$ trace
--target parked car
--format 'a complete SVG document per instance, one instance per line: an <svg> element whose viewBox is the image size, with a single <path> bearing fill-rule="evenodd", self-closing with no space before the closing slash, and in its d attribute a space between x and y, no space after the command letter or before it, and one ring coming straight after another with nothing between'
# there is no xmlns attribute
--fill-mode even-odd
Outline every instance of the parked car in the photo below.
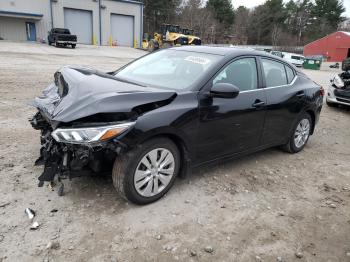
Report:
<svg viewBox="0 0 350 262"><path fill-rule="evenodd" d="M283 52L279 51L271 51L271 54L279 57L282 58L284 57Z"/></svg>
<svg viewBox="0 0 350 262"><path fill-rule="evenodd" d="M41 156L35 164L45 164L44 172L39 178L39 186L43 185L44 181L53 181L56 175L61 179L104 172L112 172L113 183L119 193L134 203L145 204L158 200L171 188L177 176L185 176L189 169L220 160L234 158L271 147L281 146L290 153L296 153L302 150L313 133L321 111L324 92L322 88L286 61L266 53L247 49L195 46L169 48L154 52L140 58L113 72L105 73L89 68L66 66L55 73L55 82L44 90L42 96L35 98L32 104L39 110L31 120L32 127L41 131Z"/></svg>
<svg viewBox="0 0 350 262"><path fill-rule="evenodd" d="M283 52L283 59L292 64L298 67L302 67L305 60L305 57L303 55L291 53Z"/></svg>
<svg viewBox="0 0 350 262"><path fill-rule="evenodd" d="M345 71L341 72L343 73L337 74L330 79L330 86L329 86L327 91L326 102L328 106L333 107L339 105L345 105L350 106L350 58L347 59L342 62L342 69Z"/></svg>
<svg viewBox="0 0 350 262"><path fill-rule="evenodd" d="M77 36L70 33L69 29L61 28L52 28L48 33L48 44L50 45L55 44L56 47L61 46L66 46L70 45L73 49L76 47L77 40Z"/></svg>

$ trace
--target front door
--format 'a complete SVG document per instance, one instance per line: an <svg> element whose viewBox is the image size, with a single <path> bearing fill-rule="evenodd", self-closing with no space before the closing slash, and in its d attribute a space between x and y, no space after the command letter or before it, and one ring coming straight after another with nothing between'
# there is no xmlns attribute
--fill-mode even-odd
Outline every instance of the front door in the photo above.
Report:
<svg viewBox="0 0 350 262"><path fill-rule="evenodd" d="M27 40L30 41L36 41L36 32L35 23L33 22L26 22L26 26Z"/></svg>
<svg viewBox="0 0 350 262"><path fill-rule="evenodd" d="M233 61L224 68L213 80L211 84L220 83L229 83L233 84L239 88L240 92L238 96L234 98L220 98L210 97L203 95L200 99L200 118L197 154L197 158L198 162L204 162L213 159L249 150L259 146L265 118L265 108L266 98L264 89L260 89L261 81L259 81L256 58L252 57L244 57Z"/></svg>

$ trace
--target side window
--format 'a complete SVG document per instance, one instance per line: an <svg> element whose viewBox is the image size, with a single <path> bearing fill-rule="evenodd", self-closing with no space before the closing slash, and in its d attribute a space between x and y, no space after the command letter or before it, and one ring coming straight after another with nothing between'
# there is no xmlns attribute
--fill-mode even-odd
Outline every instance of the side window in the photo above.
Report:
<svg viewBox="0 0 350 262"><path fill-rule="evenodd" d="M255 58L243 58L233 62L228 65L217 75L213 81L213 84L218 83L230 83L238 87L240 91L243 91L257 89L258 86L257 81L257 69L256 62Z"/></svg>
<svg viewBox="0 0 350 262"><path fill-rule="evenodd" d="M266 87L272 87L286 85L287 83L287 79L286 72L284 68L284 64L268 59L263 58L262 61L264 73L266 81Z"/></svg>
<svg viewBox="0 0 350 262"><path fill-rule="evenodd" d="M286 72L287 74L288 84L290 84L294 78L295 74L294 76L294 72L289 66L285 66Z"/></svg>

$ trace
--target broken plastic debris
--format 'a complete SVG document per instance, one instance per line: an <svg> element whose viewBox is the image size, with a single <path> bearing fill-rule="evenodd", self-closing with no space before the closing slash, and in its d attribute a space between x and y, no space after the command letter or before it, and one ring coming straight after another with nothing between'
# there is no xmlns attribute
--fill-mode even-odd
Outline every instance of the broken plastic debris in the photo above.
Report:
<svg viewBox="0 0 350 262"><path fill-rule="evenodd" d="M33 219L35 217L35 213L31 208L27 208L26 207L25 212L27 215L29 219Z"/></svg>
<svg viewBox="0 0 350 262"><path fill-rule="evenodd" d="M31 230L35 230L39 228L39 224L36 220L31 226L30 228Z"/></svg>
<svg viewBox="0 0 350 262"><path fill-rule="evenodd" d="M55 186L54 182L50 182L48 186L51 191L54 191L54 186Z"/></svg>

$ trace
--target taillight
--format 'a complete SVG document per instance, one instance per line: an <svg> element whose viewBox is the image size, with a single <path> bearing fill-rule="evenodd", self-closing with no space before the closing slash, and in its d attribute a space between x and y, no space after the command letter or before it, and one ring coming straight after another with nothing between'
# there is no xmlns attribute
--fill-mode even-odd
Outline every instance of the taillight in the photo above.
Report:
<svg viewBox="0 0 350 262"><path fill-rule="evenodd" d="M320 93L322 97L325 95L325 91L323 87L321 85L320 89Z"/></svg>

